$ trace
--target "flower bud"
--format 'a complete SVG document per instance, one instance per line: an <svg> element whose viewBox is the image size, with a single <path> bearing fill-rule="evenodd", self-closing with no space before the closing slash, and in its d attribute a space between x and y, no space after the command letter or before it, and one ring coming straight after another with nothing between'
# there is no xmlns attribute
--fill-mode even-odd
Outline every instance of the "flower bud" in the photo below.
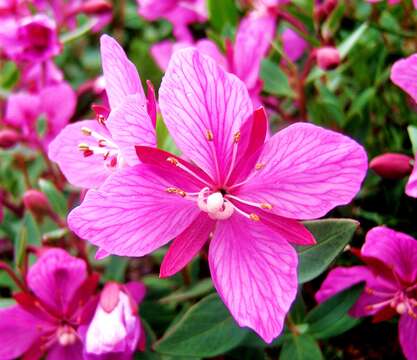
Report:
<svg viewBox="0 0 417 360"><path fill-rule="evenodd" d="M40 216L48 214L51 210L49 202L46 196L41 192L37 190L31 189L25 192L23 196L23 201L25 208L31 211L35 214Z"/></svg>
<svg viewBox="0 0 417 360"><path fill-rule="evenodd" d="M109 1L103 0L91 0L84 2L80 8L81 12L92 15L107 13L112 11L112 5Z"/></svg>
<svg viewBox="0 0 417 360"><path fill-rule="evenodd" d="M412 163L411 163L413 159L407 155L394 153L388 153L377 156L370 163L369 167L373 170L380 176L384 178L391 179L400 179L410 174L413 168Z"/></svg>
<svg viewBox="0 0 417 360"><path fill-rule="evenodd" d="M340 64L341 60L340 54L338 50L334 47L328 46L324 47L323 47L316 50L316 58L317 64L321 69L325 70L329 70L334 69Z"/></svg>
<svg viewBox="0 0 417 360"><path fill-rule="evenodd" d="M7 149L14 147L20 139L20 135L16 132L14 130L8 129L4 129L0 131L0 148Z"/></svg>
<svg viewBox="0 0 417 360"><path fill-rule="evenodd" d="M315 2L314 13L314 17L320 22L324 20L331 14L338 4L338 0L316 0Z"/></svg>

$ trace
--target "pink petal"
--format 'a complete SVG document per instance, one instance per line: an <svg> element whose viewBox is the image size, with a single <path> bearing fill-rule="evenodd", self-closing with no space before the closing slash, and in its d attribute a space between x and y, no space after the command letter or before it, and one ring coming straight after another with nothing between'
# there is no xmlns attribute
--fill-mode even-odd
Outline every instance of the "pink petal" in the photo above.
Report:
<svg viewBox="0 0 417 360"><path fill-rule="evenodd" d="M66 313L71 301L77 290L86 279L87 275L86 265L84 261L69 255L66 251L56 248L45 252L29 270L27 278L28 284L32 291L46 304L50 306L60 313Z"/></svg>
<svg viewBox="0 0 417 360"><path fill-rule="evenodd" d="M138 94L142 104L146 104L146 99L136 67L127 57L122 47L114 39L107 35L102 35L100 39L101 47L102 68L106 83L106 91L109 101L111 109L114 109L121 104L128 95Z"/></svg>
<svg viewBox="0 0 417 360"><path fill-rule="evenodd" d="M365 257L375 258L383 262L388 268L392 268L401 279L411 282L416 280L417 276L417 240L406 234L392 230L386 227L380 226L372 229L367 233L365 243L361 250L361 255Z"/></svg>
<svg viewBox="0 0 417 360"><path fill-rule="evenodd" d="M179 174L141 164L131 168L125 168L108 178L99 190L89 190L82 204L71 212L68 219L69 227L81 237L102 248L107 252L121 256L143 256L162 246L177 236L191 224L200 211L196 203L177 194L167 193L166 188L176 187L188 192L194 192L198 189Z"/></svg>
<svg viewBox="0 0 417 360"><path fill-rule="evenodd" d="M302 57L307 47L307 42L295 31L290 28L286 28L282 34L283 48L284 52L288 58L292 61L296 61Z"/></svg>
<svg viewBox="0 0 417 360"><path fill-rule="evenodd" d="M216 44L216 43L211 40L207 39L202 39L198 41L197 41L195 45L196 49L200 52L211 57L212 58L220 65L225 69L227 69L227 62L225 57L220 51Z"/></svg>
<svg viewBox="0 0 417 360"><path fill-rule="evenodd" d="M189 227L184 230L180 235L175 238L165 256L161 265L160 273L160 277L167 277L173 275L179 271L192 260L192 259L201 249L207 241L211 232L213 231L215 222L208 217L207 214L202 212Z"/></svg>
<svg viewBox="0 0 417 360"><path fill-rule="evenodd" d="M110 256L110 254L104 250L100 248L96 251L95 258L97 260L101 260L109 256Z"/></svg>
<svg viewBox="0 0 417 360"><path fill-rule="evenodd" d="M414 166L411 174L406 185L405 192L408 196L417 198L417 166Z"/></svg>
<svg viewBox="0 0 417 360"><path fill-rule="evenodd" d="M83 347L81 341L77 341L75 344L66 346L61 346L57 341L49 351L46 360L84 360L83 353Z"/></svg>
<svg viewBox="0 0 417 360"><path fill-rule="evenodd" d="M44 326L44 322L40 320L23 310L18 306L13 306L9 308L0 309L0 319L1 317L0 325L0 359L13 359L18 358L31 347L31 346L43 333L38 330L40 325Z"/></svg>
<svg viewBox="0 0 417 360"><path fill-rule="evenodd" d="M66 126L53 141L49 145L48 157L53 161L56 162L67 179L73 185L85 188L94 188L100 186L104 181L112 172L105 164L102 155L94 155L85 157L78 147L79 144L87 142L88 138L81 131L82 127L86 127L99 133L108 138L111 137L107 130L96 121L90 120L84 120Z"/></svg>
<svg viewBox="0 0 417 360"><path fill-rule="evenodd" d="M112 111L109 116L106 125L111 134L114 141L120 149L124 160L131 166L135 165L139 163L135 148L136 145L143 145L156 147L156 133L151 120L145 108L141 105L137 95L131 95L126 97L124 101L117 109Z"/></svg>
<svg viewBox="0 0 417 360"><path fill-rule="evenodd" d="M274 213L284 217L299 219L312 219L321 217L336 206L348 204L359 190L367 170L367 157L363 148L353 140L343 135L309 124L298 123L290 126L276 134L266 143L258 160L261 168L253 171L249 181L236 190L236 195L249 200L272 205Z"/></svg>
<svg viewBox="0 0 417 360"><path fill-rule="evenodd" d="M209 263L213 281L216 288L227 307L240 326L248 326L257 332L268 344L281 333L285 317L295 297L297 290L297 256L295 250L283 239L259 223L254 223L239 215L234 215L226 221L219 221L209 249Z"/></svg>
<svg viewBox="0 0 417 360"><path fill-rule="evenodd" d="M395 62L391 70L391 80L398 86L407 93L417 102L417 54L415 54Z"/></svg>
<svg viewBox="0 0 417 360"><path fill-rule="evenodd" d="M234 141L234 136L248 116L252 113L252 105L244 84L231 74L227 74L214 60L191 48L178 51L173 55L159 92L160 106L164 120L174 140L185 156L191 159L217 182L221 182L230 166Z"/></svg>
<svg viewBox="0 0 417 360"><path fill-rule="evenodd" d="M131 281L123 286L136 303L139 304L142 302L146 294L146 289L145 285L140 282L136 281Z"/></svg>
<svg viewBox="0 0 417 360"><path fill-rule="evenodd" d="M250 14L241 21L237 32L234 50L234 65L233 72L243 81L244 81L249 90L255 88L259 79L259 74L261 62L269 48L275 32L275 17L268 14L263 16L253 13Z"/></svg>
<svg viewBox="0 0 417 360"><path fill-rule="evenodd" d="M404 354L407 360L417 360L417 320L413 318L406 314L405 314L400 317L399 324L399 340Z"/></svg>
<svg viewBox="0 0 417 360"><path fill-rule="evenodd" d="M39 96L30 94L25 92L20 92L18 93L12 94L8 97L5 118L5 122L11 125L21 128L27 128L33 126L39 114L40 104L40 100Z"/></svg>
<svg viewBox="0 0 417 360"><path fill-rule="evenodd" d="M173 52L174 44L172 40L164 40L160 42L153 44L150 49L150 52L157 65L164 71L167 69L169 62Z"/></svg>

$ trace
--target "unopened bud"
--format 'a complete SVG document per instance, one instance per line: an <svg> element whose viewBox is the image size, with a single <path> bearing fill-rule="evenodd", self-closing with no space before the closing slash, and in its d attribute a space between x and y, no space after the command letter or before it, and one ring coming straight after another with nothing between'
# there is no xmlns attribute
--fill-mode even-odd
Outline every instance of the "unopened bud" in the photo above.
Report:
<svg viewBox="0 0 417 360"><path fill-rule="evenodd" d="M329 70L334 69L340 64L341 60L340 54L338 50L334 47L328 46L324 47L323 47L316 50L316 58L317 64L321 69L325 70Z"/></svg>
<svg viewBox="0 0 417 360"><path fill-rule="evenodd" d="M80 9L82 13L89 14L93 14L91 15L107 13L112 11L112 5L110 2L103 0L89 0L82 5Z"/></svg>
<svg viewBox="0 0 417 360"><path fill-rule="evenodd" d="M315 3L314 12L314 16L319 22L323 21L331 14L338 4L338 0L316 0Z"/></svg>
<svg viewBox="0 0 417 360"><path fill-rule="evenodd" d="M4 129L0 131L0 148L7 149L11 148L16 145L20 138L19 134L13 130L8 129Z"/></svg>
<svg viewBox="0 0 417 360"><path fill-rule="evenodd" d="M410 174L413 168L412 163L412 158L408 156L403 154L391 153L386 153L376 157L370 162L369 167L374 171L380 176L384 178L391 179L400 179Z"/></svg>
<svg viewBox="0 0 417 360"><path fill-rule="evenodd" d="M45 194L37 190L31 189L25 192L23 196L23 201L25 208L31 211L35 214L40 216L48 214L51 210L49 202Z"/></svg>

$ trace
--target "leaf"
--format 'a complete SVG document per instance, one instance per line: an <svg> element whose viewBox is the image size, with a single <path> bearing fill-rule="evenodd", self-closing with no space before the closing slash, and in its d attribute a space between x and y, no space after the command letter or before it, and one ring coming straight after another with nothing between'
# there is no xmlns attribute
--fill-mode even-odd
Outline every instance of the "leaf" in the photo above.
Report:
<svg viewBox="0 0 417 360"><path fill-rule="evenodd" d="M181 154L170 136L167 128L163 120L159 115L157 118L156 128L157 140L157 146L158 148L169 152L178 155Z"/></svg>
<svg viewBox="0 0 417 360"><path fill-rule="evenodd" d="M211 294L191 307L177 323L156 343L155 348L157 352L171 355L182 356L210 357L222 354L239 345L248 334L248 330L239 328L220 299L217 294Z"/></svg>
<svg viewBox="0 0 417 360"><path fill-rule="evenodd" d="M0 88L6 90L6 91L11 89L16 85L19 80L19 71L15 63L11 61L7 61L2 67L0 73Z"/></svg>
<svg viewBox="0 0 417 360"><path fill-rule="evenodd" d="M326 219L317 221L305 222L304 224L315 237L317 244L310 246L298 247L299 261L298 274L299 283L301 284L311 280L318 276L324 271L351 240L355 231L359 224L357 221L350 219Z"/></svg>
<svg viewBox="0 0 417 360"><path fill-rule="evenodd" d="M283 96L293 98L295 97L295 95L289 84L288 79L284 72L280 69L278 65L268 59L264 59L261 64L261 69L260 76L264 83L264 91L265 91L278 96Z"/></svg>
<svg viewBox="0 0 417 360"><path fill-rule="evenodd" d="M28 212L25 212L22 225L27 229L28 237L28 244L39 246L41 245L41 234L38 226L36 222L31 213L27 211Z"/></svg>
<svg viewBox="0 0 417 360"><path fill-rule="evenodd" d="M165 297L159 300L162 303L179 302L184 301L204 295L205 295L213 290L212 280L209 278L202 280L193 286L185 289L180 289Z"/></svg>
<svg viewBox="0 0 417 360"><path fill-rule="evenodd" d="M0 308L6 308L12 306L16 304L15 300L11 298L1 298L0 301Z"/></svg>
<svg viewBox="0 0 417 360"><path fill-rule="evenodd" d="M339 52L342 60L343 59L344 59L356 44L364 35L365 32L368 28L368 23L364 23L360 26L343 41L338 47Z"/></svg>
<svg viewBox="0 0 417 360"><path fill-rule="evenodd" d="M225 26L230 25L235 26L237 22L238 18L238 14L237 9L233 0L208 0L207 4L208 8L209 19L214 29L221 33L222 33Z"/></svg>
<svg viewBox="0 0 417 360"><path fill-rule="evenodd" d="M417 153L417 127L412 125L411 125L407 127L408 134L412 145L412 150L414 155L416 155Z"/></svg>
<svg viewBox="0 0 417 360"><path fill-rule="evenodd" d="M66 217L68 209L67 206L67 202L65 196L60 192L58 190L53 183L49 181L44 179L39 179L39 186L41 190L47 197L51 205L53 210L62 217Z"/></svg>
<svg viewBox="0 0 417 360"><path fill-rule="evenodd" d="M14 261L15 267L16 269L20 269L22 267L26 252L26 249L28 241L28 231L26 227L27 226L22 225L19 232L18 231L17 236L14 245Z"/></svg>
<svg viewBox="0 0 417 360"><path fill-rule="evenodd" d="M323 359L323 355L317 342L310 336L305 334L303 335L294 335L288 340L284 344L281 351L280 355L279 360L319 360Z"/></svg>
<svg viewBox="0 0 417 360"><path fill-rule="evenodd" d="M105 281L117 281L121 282L124 280L125 274L128 264L128 258L116 256L109 256L110 261L107 264L104 276Z"/></svg>
<svg viewBox="0 0 417 360"><path fill-rule="evenodd" d="M363 285L359 284L348 289L332 297L326 301L320 304L316 307L306 316L305 321L309 323L309 328L308 332L317 339L323 339L339 335L357 325L361 321L348 315L348 312L356 301L363 290Z"/></svg>

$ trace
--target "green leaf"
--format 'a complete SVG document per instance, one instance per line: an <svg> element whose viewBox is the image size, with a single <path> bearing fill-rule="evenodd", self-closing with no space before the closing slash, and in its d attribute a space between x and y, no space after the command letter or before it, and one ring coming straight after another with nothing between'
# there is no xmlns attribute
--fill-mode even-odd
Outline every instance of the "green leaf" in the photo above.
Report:
<svg viewBox="0 0 417 360"><path fill-rule="evenodd" d="M184 301L204 295L205 295L213 290L212 280L209 278L202 280L193 286L185 289L180 289L165 297L159 300L162 303L179 302Z"/></svg>
<svg viewBox="0 0 417 360"><path fill-rule="evenodd" d="M310 336L305 334L303 335L294 335L288 340L284 344L281 351L280 355L279 360L319 360L323 359L323 355L317 342Z"/></svg>
<svg viewBox="0 0 417 360"><path fill-rule="evenodd" d="M33 216L30 212L25 212L25 214L23 220L23 225L27 230L28 236L27 241L28 239L28 244L40 246L41 244L41 234L38 226Z"/></svg>
<svg viewBox="0 0 417 360"><path fill-rule="evenodd" d="M39 179L39 186L41 190L47 197L51 205L53 210L62 217L66 217L68 209L67 206L67 202L65 196L60 192L58 190L53 183L49 181L44 179Z"/></svg>
<svg viewBox="0 0 417 360"><path fill-rule="evenodd" d="M325 271L330 264L349 242L352 238L355 231L359 224L357 221L349 219L327 219L309 222L305 222L304 224L316 239L317 244L310 246L302 246L298 247L299 259L299 266L298 271L300 284L304 283L313 279Z"/></svg>
<svg viewBox="0 0 417 360"><path fill-rule="evenodd" d="M125 274L128 264L128 258L124 257L114 256L110 256L109 262L106 267L106 269L104 275L104 280L107 281L117 281L121 282L124 280Z"/></svg>
<svg viewBox="0 0 417 360"><path fill-rule="evenodd" d="M235 4L234 0L208 0L208 9L209 19L214 29L221 33L222 33L224 28L228 25L235 26L237 22L238 18L238 13Z"/></svg>
<svg viewBox="0 0 417 360"><path fill-rule="evenodd" d="M342 59L344 59L352 49L357 43L364 35L365 31L369 28L367 23L364 23L360 26L343 41L338 47L339 52Z"/></svg>
<svg viewBox="0 0 417 360"><path fill-rule="evenodd" d="M36 132L38 136L40 139L44 138L44 137L47 132L48 124L46 118L43 116L41 116L37 119L36 124Z"/></svg>
<svg viewBox="0 0 417 360"><path fill-rule="evenodd" d="M19 71L15 63L11 61L7 61L2 67L0 73L0 88L5 90L9 90L13 88L17 83L19 80Z"/></svg>
<svg viewBox="0 0 417 360"><path fill-rule="evenodd" d="M414 155L416 155L417 153L417 127L412 125L411 125L407 127L408 134L412 145L412 150Z"/></svg>
<svg viewBox="0 0 417 360"><path fill-rule="evenodd" d="M364 108L365 108L375 96L377 90L373 87L371 87L361 92L359 96L355 97L350 108L348 113L348 117L350 118L355 115L359 115L363 113Z"/></svg>
<svg viewBox="0 0 417 360"><path fill-rule="evenodd" d="M332 297L309 312L305 319L309 324L308 332L317 339L323 339L339 335L357 325L361 321L348 315L348 312L356 301L363 290L363 285L359 284L348 289Z"/></svg>
<svg viewBox="0 0 417 360"><path fill-rule="evenodd" d="M248 333L247 330L239 328L224 305L216 294L211 294L191 307L177 323L156 343L155 348L157 352L171 355L182 356L212 357L224 353L240 344Z"/></svg>
<svg viewBox="0 0 417 360"><path fill-rule="evenodd" d="M295 95L289 84L288 79L284 72L280 69L278 65L268 59L262 60L260 76L264 83L264 91L279 96L283 96L293 98L295 98Z"/></svg>
<svg viewBox="0 0 417 360"><path fill-rule="evenodd" d="M174 154L179 155L180 153L173 140L170 136L167 128L163 120L160 116L158 116L156 125L157 143L157 147L163 150L170 152Z"/></svg>
<svg viewBox="0 0 417 360"><path fill-rule="evenodd" d="M14 260L15 268L17 269L21 268L21 267L23 263L26 251L26 247L28 242L28 232L27 228L23 225L18 233L14 244Z"/></svg>
<svg viewBox="0 0 417 360"><path fill-rule="evenodd" d="M0 301L0 308L6 308L12 306L16 304L15 300L11 298L1 298Z"/></svg>

